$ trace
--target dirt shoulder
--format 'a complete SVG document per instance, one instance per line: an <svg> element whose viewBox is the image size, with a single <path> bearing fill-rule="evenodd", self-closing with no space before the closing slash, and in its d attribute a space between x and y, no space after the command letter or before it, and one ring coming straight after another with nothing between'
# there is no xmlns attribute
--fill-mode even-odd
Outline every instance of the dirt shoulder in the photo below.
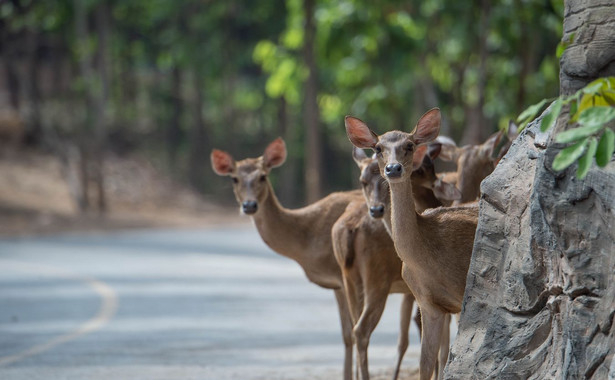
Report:
<svg viewBox="0 0 615 380"><path fill-rule="evenodd" d="M123 158L112 156L106 158L104 168L108 210L105 214L93 213L80 213L70 195L59 160L51 155L34 151L21 151L0 157L0 236L17 236L60 233L75 231L104 231L134 228L197 227L249 223L249 219L240 216L236 207L221 206L214 201L206 199L187 187L178 184L163 175L145 160L137 158Z"/></svg>

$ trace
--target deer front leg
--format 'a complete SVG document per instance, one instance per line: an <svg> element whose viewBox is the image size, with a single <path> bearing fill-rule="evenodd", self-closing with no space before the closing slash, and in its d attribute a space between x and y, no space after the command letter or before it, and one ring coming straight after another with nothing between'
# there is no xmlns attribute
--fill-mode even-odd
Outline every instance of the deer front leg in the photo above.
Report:
<svg viewBox="0 0 615 380"><path fill-rule="evenodd" d="M451 315L447 313L444 318L443 327L439 352L438 371L438 380L443 379L444 369L448 359L449 350L450 342L450 327Z"/></svg>
<svg viewBox="0 0 615 380"><path fill-rule="evenodd" d="M445 313L444 313L430 305L420 305L422 317L422 335L421 346L420 367L419 371L420 375L420 380L430 380L434 371L438 357L438 352L440 347L442 330L445 316Z"/></svg>
<svg viewBox="0 0 615 380"><path fill-rule="evenodd" d="M353 346L352 331L352 322L345 293L343 289L338 289L334 290L339 312L343 338L345 349L344 372L344 380L352 380L352 351Z"/></svg>
<svg viewBox="0 0 615 380"><path fill-rule="evenodd" d="M405 294L402 301L400 313L400 333L398 341L398 357L393 377L393 380L397 380L400 370L403 359L404 356L409 344L409 329L411 321L412 311L414 300L414 296L411 294Z"/></svg>
<svg viewBox="0 0 615 380"><path fill-rule="evenodd" d="M388 287L373 288L365 295L363 311L353 330L358 353L358 357L361 375L362 380L369 380L368 359L368 349L370 338L380 319L384 310L388 294Z"/></svg>

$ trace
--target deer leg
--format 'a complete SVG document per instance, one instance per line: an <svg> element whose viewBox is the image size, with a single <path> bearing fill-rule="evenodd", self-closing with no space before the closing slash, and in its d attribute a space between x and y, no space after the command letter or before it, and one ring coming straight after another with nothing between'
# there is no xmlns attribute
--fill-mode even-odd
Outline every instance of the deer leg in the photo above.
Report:
<svg viewBox="0 0 615 380"><path fill-rule="evenodd" d="M414 300L414 296L411 294L404 294L400 312L400 334L398 340L398 357L393 377L393 380L397 380L403 359L404 356L409 344L409 329L411 321L412 311Z"/></svg>
<svg viewBox="0 0 615 380"><path fill-rule="evenodd" d="M430 380L436 366L445 314L439 310L428 305L423 305L421 308L422 320L422 336L421 345L420 368L420 380Z"/></svg>
<svg viewBox="0 0 615 380"><path fill-rule="evenodd" d="M385 307L388 291L384 287L381 289L373 289L365 295L363 312L354 328L354 335L358 353L361 372L361 378L364 380L369 380L368 359L368 351L369 341L372 333L376 327L381 317Z"/></svg>
<svg viewBox="0 0 615 380"><path fill-rule="evenodd" d="M443 379L444 369L448 359L450 339L450 327L451 315L447 313L444 318L443 327L441 337L439 353L438 376L438 380Z"/></svg>
<svg viewBox="0 0 615 380"><path fill-rule="evenodd" d="M346 291L346 296L351 318L351 326L355 326L360 317L363 306L363 296L362 298L363 291L362 287L357 288L357 284L348 277L353 273L344 272L343 275L344 286ZM359 379L360 363L358 351L356 354L357 358L354 372L355 372L354 378Z"/></svg>
<svg viewBox="0 0 615 380"><path fill-rule="evenodd" d="M348 306L346 294L343 289L338 289L334 290L339 312L342 330L342 334L345 347L344 374L344 380L352 380L352 351L353 346L352 331L352 321Z"/></svg>

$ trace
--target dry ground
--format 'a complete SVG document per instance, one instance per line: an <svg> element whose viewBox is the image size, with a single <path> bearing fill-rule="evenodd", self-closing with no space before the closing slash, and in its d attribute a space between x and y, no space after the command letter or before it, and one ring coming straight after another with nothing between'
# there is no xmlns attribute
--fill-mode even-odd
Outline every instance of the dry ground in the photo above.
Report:
<svg viewBox="0 0 615 380"><path fill-rule="evenodd" d="M68 187L62 173L62 166L57 158L45 153L30 151L22 151L0 155L0 236L43 234L71 231L158 227L193 227L222 224L247 223L249 219L240 217L236 208L218 206L184 186L180 186L159 173L153 166L143 159L107 156L104 169L109 212L102 217L96 213L80 214L70 196Z"/></svg>

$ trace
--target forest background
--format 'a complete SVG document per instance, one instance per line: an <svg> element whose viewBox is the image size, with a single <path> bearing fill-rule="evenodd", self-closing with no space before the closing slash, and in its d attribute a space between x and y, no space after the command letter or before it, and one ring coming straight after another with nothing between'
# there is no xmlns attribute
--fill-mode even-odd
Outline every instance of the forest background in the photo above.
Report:
<svg viewBox="0 0 615 380"><path fill-rule="evenodd" d="M268 142L281 135L289 146L289 161L271 174L281 202L292 207L310 202L331 191L352 188L357 181L343 124L344 115L350 114L366 121L378 132L394 129L409 129L423 112L438 105L443 111L442 133L462 144L480 142L533 103L559 94L559 63L555 52L562 35L563 0L525 0L477 1L431 0L414 1L316 0L227 1L163 0L7 0L0 2L0 118L8 126L13 118L23 125L25 145L42 148L60 157L69 166L78 167L71 187L80 210L105 209L105 178L101 169L108 155L142 155L175 180L190 185L207 198L232 202L229 180L217 177L210 168L209 153L213 147L228 151L238 158L259 156ZM87 187L98 189L101 196L91 203Z"/></svg>

